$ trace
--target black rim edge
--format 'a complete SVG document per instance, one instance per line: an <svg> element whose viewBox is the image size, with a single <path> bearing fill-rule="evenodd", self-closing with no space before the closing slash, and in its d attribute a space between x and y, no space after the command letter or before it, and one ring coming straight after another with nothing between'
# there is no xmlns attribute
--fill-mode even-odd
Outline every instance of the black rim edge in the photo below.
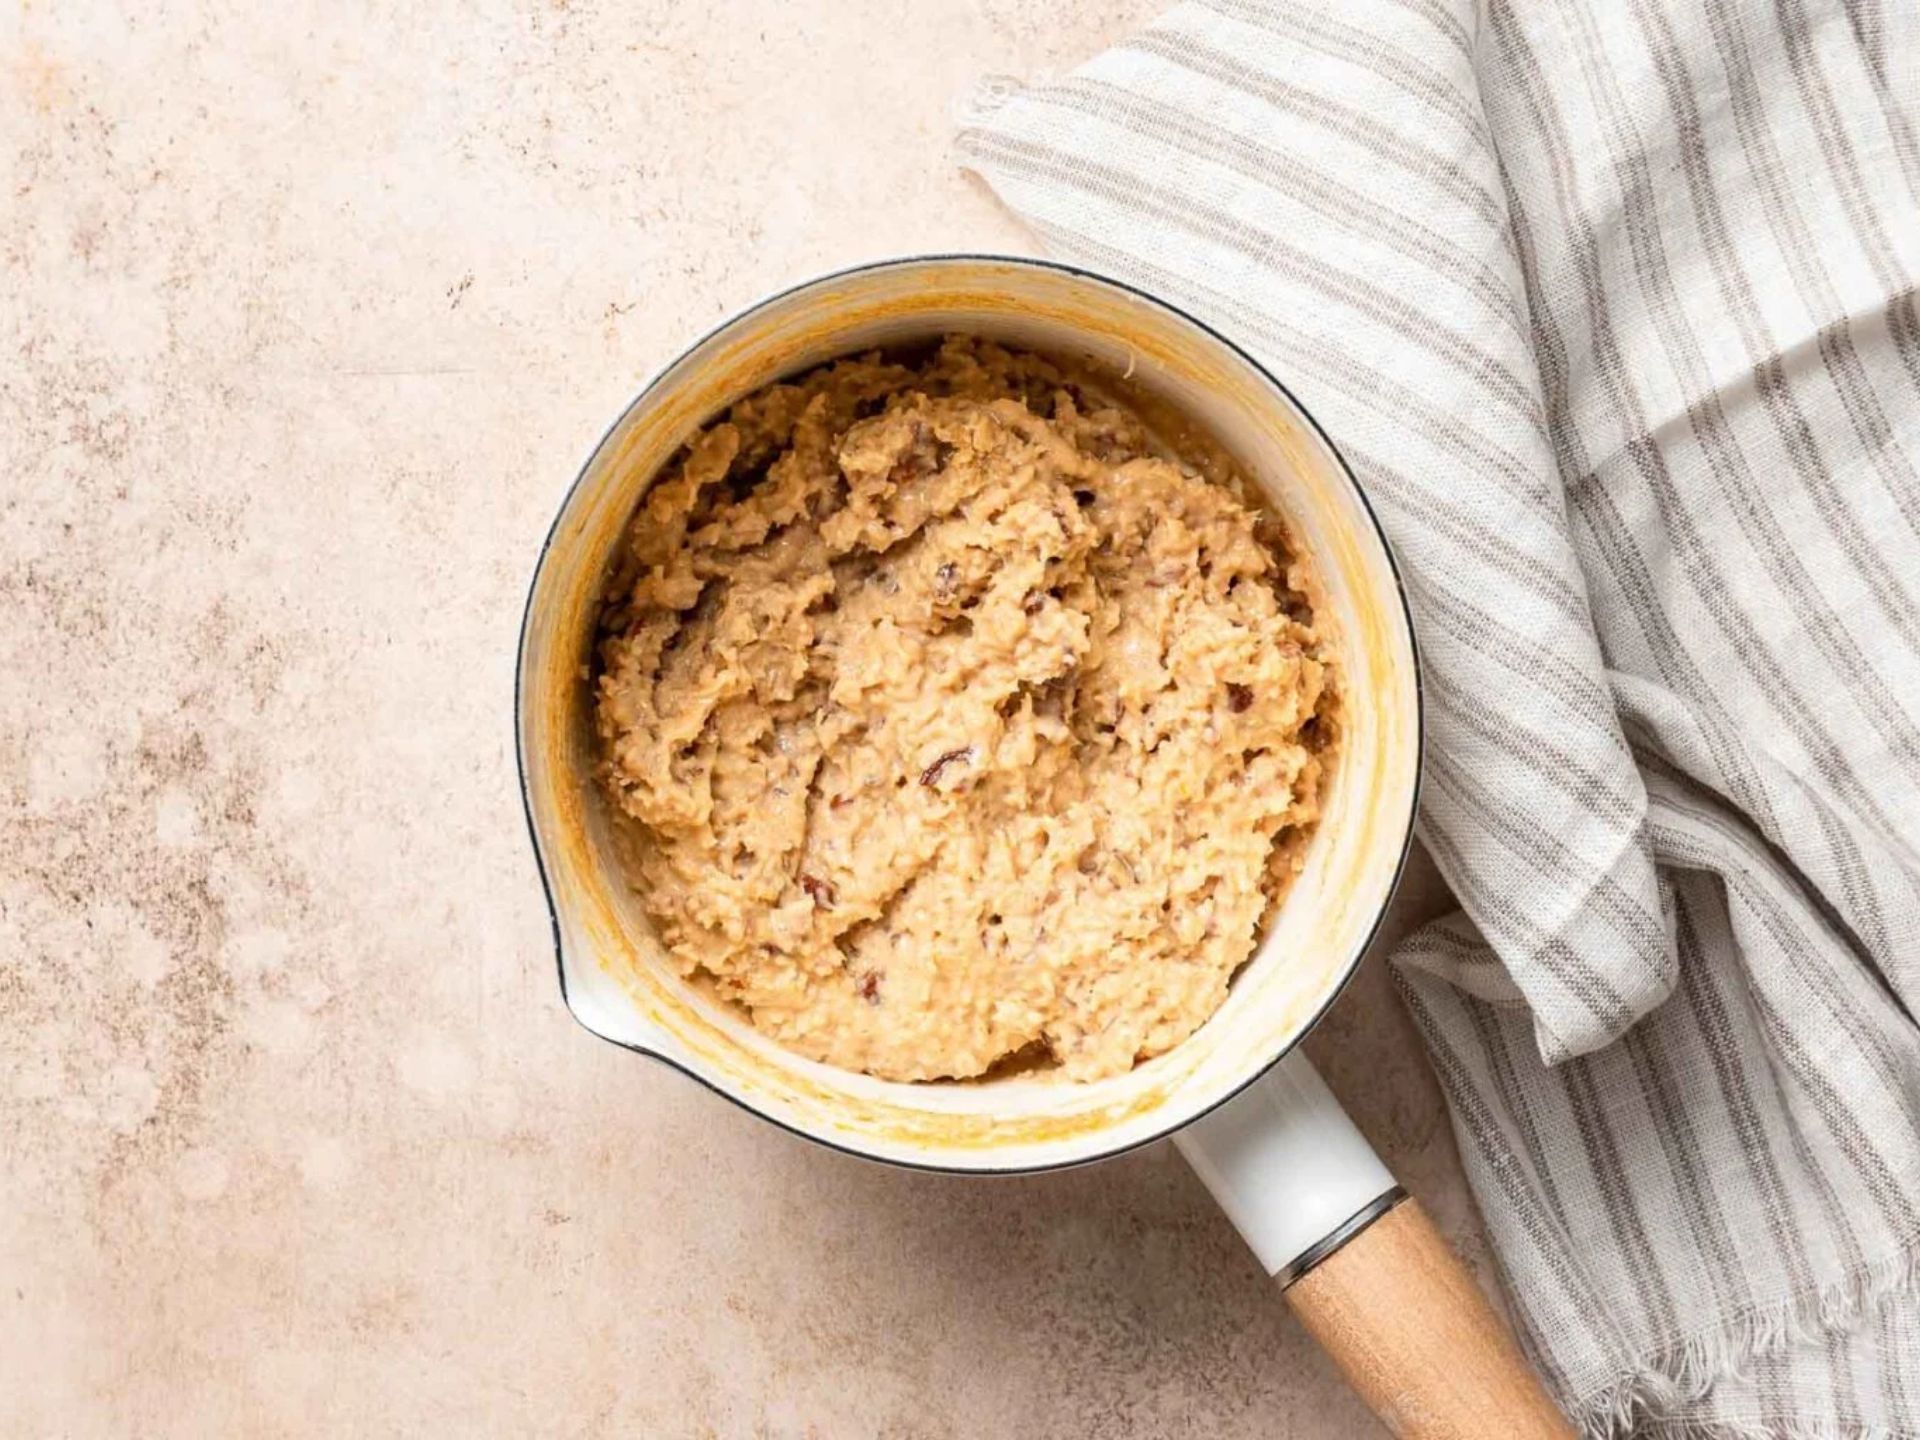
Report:
<svg viewBox="0 0 1920 1440"><path fill-rule="evenodd" d="M1283 1291L1289 1288L1366 1231L1409 1198L1408 1192L1397 1183L1361 1207L1281 1269L1273 1277Z"/></svg>
<svg viewBox="0 0 1920 1440"><path fill-rule="evenodd" d="M812 276L772 292L710 327L663 365L635 393L594 444L560 500L533 565L517 639L512 712L517 776L524 816L549 918L561 998L574 1022L599 1040L666 1066L751 1115L799 1139L860 1160L924 1173L987 1176L1033 1175L1065 1171L1123 1156L1165 1139L1243 1094L1304 1040L1344 994L1375 941L1402 882L1412 849L1424 777L1426 730L1424 679L1419 642L1404 573L1376 510L1340 448L1295 393L1240 344L1174 303L1106 273L1056 260L985 252L936 252L854 264ZM1242 1081L1204 1107L1154 1133L1087 1156L1028 1165L981 1167L943 1164L878 1155L801 1128L724 1089L697 1070L668 1055L602 1034L578 1015L568 988L560 920L532 807L521 721L525 682L525 649L540 578L563 517L605 444L664 379L721 332L800 291L822 283L910 265L955 261L1002 263L1064 274L1110 287L1177 317L1223 346L1282 394L1309 426L1333 458L1381 544L1405 625L1413 671L1415 710L1415 770L1402 841L1387 890L1364 937L1342 975L1290 1042L1262 1061Z"/></svg>

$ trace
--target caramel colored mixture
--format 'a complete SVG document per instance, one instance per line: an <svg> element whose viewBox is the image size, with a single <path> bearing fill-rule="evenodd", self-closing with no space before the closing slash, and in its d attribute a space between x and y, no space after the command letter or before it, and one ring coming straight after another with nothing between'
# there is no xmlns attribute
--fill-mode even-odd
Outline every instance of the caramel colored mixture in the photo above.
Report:
<svg viewBox="0 0 1920 1440"><path fill-rule="evenodd" d="M1328 650L1315 626L1307 565L1216 459L1175 454L1091 375L959 337L910 364L874 356L845 360L749 396L694 440L639 507L606 604L596 712L604 784L631 837L633 882L682 971L709 981L769 1035L807 1057L897 1080L976 1076L1011 1058L1055 1063L1075 1080L1112 1075L1181 1042L1215 1011L1296 866L1313 823L1338 713Z"/></svg>

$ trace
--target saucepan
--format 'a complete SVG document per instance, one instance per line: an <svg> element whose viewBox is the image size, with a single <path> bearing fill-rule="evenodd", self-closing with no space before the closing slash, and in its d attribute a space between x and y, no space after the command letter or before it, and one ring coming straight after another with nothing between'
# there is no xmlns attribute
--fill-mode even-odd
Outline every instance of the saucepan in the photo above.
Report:
<svg viewBox="0 0 1920 1440"><path fill-rule="evenodd" d="M1169 304L1112 279L1049 262L994 256L929 256L870 264L796 285L731 318L676 359L640 392L593 450L545 537L523 620L517 674L517 743L525 806L553 917L561 986L570 1011L592 1033L677 1068L758 1116L833 1148L894 1164L970 1174L1025 1172L1090 1163L1171 1135L1310 1328L1395 1432L1416 1437L1570 1435L1480 1292L1345 1115L1296 1047L1353 975L1392 895L1411 840L1422 753L1422 705L1413 625L1391 552L1363 493L1327 436L1278 380L1230 341ZM1223 444L1289 523L1321 574L1346 697L1342 749L1304 870L1220 1009L1187 1041L1124 1074L1083 1084L1032 1071L960 1083L892 1083L805 1060L759 1034L740 1013L679 977L624 876L594 779L589 670L602 587L627 523L652 479L699 427L757 388L838 356L923 342L962 332L1099 365Z"/></svg>

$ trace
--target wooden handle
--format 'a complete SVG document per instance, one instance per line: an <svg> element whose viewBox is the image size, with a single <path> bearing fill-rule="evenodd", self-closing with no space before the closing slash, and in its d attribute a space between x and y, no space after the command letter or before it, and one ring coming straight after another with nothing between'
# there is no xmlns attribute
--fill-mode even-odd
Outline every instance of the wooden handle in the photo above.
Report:
<svg viewBox="0 0 1920 1440"><path fill-rule="evenodd" d="M1285 1292L1291 1309L1392 1433L1406 1440L1573 1440L1573 1430L1542 1388L1503 1322L1417 1203L1407 1199L1306 1274Z"/></svg>

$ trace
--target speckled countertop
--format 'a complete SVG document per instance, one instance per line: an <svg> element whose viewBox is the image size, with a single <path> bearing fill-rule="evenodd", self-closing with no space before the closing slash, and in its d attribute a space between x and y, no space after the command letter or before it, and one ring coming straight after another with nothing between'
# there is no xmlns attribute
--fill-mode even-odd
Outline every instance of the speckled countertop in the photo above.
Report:
<svg viewBox="0 0 1920 1440"><path fill-rule="evenodd" d="M1349 1436L1376 1433L1168 1148L1054 1178L967 1182L890 1171L807 1147L578 1029L562 1010L514 783L508 716L515 626L537 539L581 455L649 370L716 318L798 273L890 252L1028 244L946 152L949 99L982 72L1063 70L1149 15L1159 0L1018 0L352 5L296 0L277 6L10 6L0 21L0 136L10 169L0 216L0 460L0 1435L220 1435ZM1312 1046L1366 1128L1484 1272L1484 1256L1433 1083L1378 964L1371 965ZM1400 910L1431 910L1439 888L1420 872Z"/></svg>

